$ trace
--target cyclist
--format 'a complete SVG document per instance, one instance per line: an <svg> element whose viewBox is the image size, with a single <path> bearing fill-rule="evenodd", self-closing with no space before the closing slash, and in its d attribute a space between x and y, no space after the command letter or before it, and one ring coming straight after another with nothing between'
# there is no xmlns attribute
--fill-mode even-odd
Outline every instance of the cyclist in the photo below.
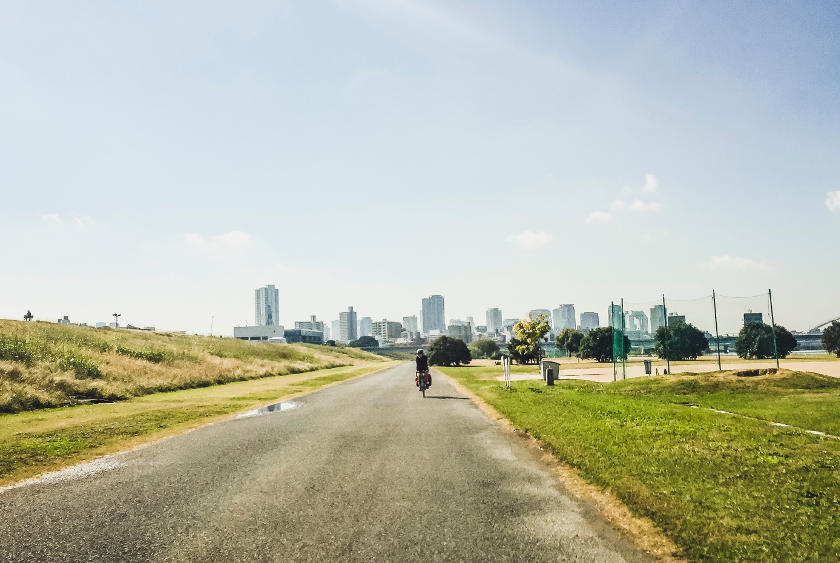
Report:
<svg viewBox="0 0 840 563"><path fill-rule="evenodd" d="M431 376L429 372L428 357L424 353L424 349L418 349L416 357L416 367L417 375L415 383L419 387L419 375L424 374L427 379L428 387L432 386L431 385Z"/></svg>

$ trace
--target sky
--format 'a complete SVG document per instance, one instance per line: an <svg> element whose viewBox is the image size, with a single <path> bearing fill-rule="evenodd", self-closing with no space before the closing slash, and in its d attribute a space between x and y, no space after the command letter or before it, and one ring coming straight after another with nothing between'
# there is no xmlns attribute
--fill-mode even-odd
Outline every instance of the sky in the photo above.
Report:
<svg viewBox="0 0 840 563"><path fill-rule="evenodd" d="M418 313L423 296L444 294L447 319L473 316L482 325L486 308L498 306L509 319L566 302L604 315L611 299L698 298L709 294L754 295L773 289L777 321L800 331L840 315L840 35L840 4L833 2L520 2L318 1L38 2L0 0L0 318L19 318L30 308L38 319L97 323L120 311L123 322L207 334L232 334L234 326L254 322L254 288L273 282L280 291L280 322L288 326L313 314L330 322L351 304L360 316L395 319Z"/></svg>

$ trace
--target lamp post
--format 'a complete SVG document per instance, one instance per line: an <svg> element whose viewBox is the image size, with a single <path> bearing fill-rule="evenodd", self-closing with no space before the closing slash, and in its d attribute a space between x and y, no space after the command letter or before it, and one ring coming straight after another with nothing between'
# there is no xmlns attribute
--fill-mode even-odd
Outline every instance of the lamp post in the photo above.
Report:
<svg viewBox="0 0 840 563"><path fill-rule="evenodd" d="M120 313L114 313L111 315L115 317L115 328L119 328L118 319L121 315Z"/></svg>

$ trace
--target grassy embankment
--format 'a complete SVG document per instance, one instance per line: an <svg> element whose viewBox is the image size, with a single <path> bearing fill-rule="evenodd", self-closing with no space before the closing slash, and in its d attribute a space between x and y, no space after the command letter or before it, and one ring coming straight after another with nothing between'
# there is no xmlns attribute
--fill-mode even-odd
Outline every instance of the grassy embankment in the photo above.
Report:
<svg viewBox="0 0 840 563"><path fill-rule="evenodd" d="M639 515L649 517L684 550L686 556L698 560L837 560L840 556L840 440L815 436L798 429L773 426L765 419L840 436L840 380L814 374L786 371L750 377L726 373L642 378L607 384L563 380L551 388L534 381L514 382L511 392L495 379L502 371L497 367L441 368L487 402L516 426L528 430L561 460L578 470L587 481L610 491ZM764 419L754 420L686 406L692 404Z"/></svg>
<svg viewBox="0 0 840 563"><path fill-rule="evenodd" d="M67 326L50 323L0 320L0 412L16 412L33 409L73 405L88 401L117 401L152 393L199 387L276 375L285 375L384 359L355 349L302 345L281 345L199 336Z"/></svg>

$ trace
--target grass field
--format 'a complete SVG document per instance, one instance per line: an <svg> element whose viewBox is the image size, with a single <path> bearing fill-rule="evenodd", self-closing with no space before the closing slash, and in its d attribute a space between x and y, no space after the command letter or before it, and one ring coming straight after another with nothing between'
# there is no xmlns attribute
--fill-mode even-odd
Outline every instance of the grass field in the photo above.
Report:
<svg viewBox="0 0 840 563"><path fill-rule="evenodd" d="M502 372L498 367L441 368L483 399L516 426L528 430L564 462L577 469L586 480L613 493L637 515L649 517L693 559L719 561L746 560L836 560L840 558L840 440L815 436L794 428L774 426L765 420L840 435L840 380L820 375L789 371L749 377L728 373L643 378L607 384L563 380L552 388L533 381L514 382L510 392L494 379ZM764 420L752 420L699 408L689 408L689 404L729 411Z"/></svg>
<svg viewBox="0 0 840 563"><path fill-rule="evenodd" d="M0 485L8 484L39 473L84 461L208 423L244 411L394 365L390 363L376 362L362 365L314 371L293 375L269 377L222 385L147 395L112 404L94 404L32 411L13 414L0 414Z"/></svg>
<svg viewBox="0 0 840 563"><path fill-rule="evenodd" d="M205 386L270 376L291 374L374 361L385 361L381 357L350 348L303 345L282 345L259 342L247 342L234 339L147 332L123 329L102 329L61 325L52 323L0 320L0 412L17 412L34 409L72 405L87 401L116 401L152 393Z"/></svg>

